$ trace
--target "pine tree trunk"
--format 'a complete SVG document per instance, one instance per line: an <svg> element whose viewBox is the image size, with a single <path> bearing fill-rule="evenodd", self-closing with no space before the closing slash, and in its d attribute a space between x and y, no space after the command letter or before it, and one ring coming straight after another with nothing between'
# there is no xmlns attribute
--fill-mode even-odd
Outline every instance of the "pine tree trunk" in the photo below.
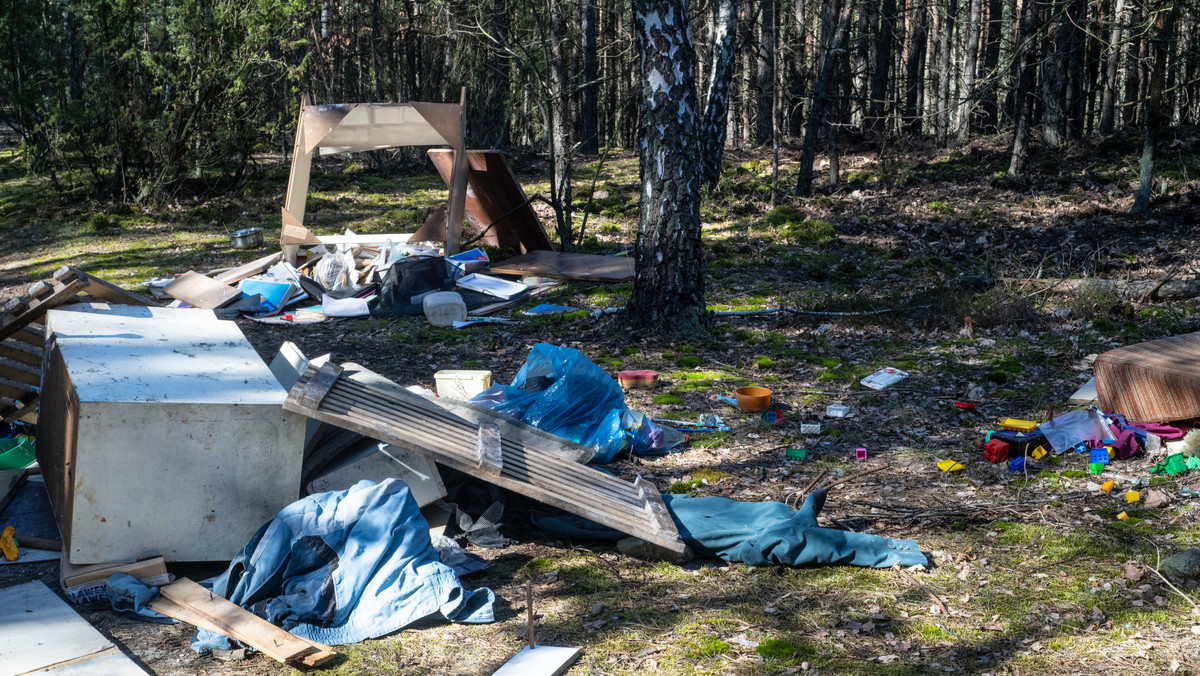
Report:
<svg viewBox="0 0 1200 676"><path fill-rule="evenodd" d="M841 0L825 0L822 25L822 48L818 58L817 74L813 92L813 101L807 116L800 162L800 171L796 189L798 195L805 196L810 195L816 151L832 84L832 74L836 69L838 54L842 49L853 9L852 1L842 8Z"/></svg>
<svg viewBox="0 0 1200 676"><path fill-rule="evenodd" d="M702 182L711 189L716 187L721 171L723 151L725 146L730 99L730 89L735 68L737 16L737 0L720 0L714 9L710 45L712 62L707 83L703 121L700 128L699 139L701 146Z"/></svg>
<svg viewBox="0 0 1200 676"><path fill-rule="evenodd" d="M758 30L756 98L756 124L755 143L760 146L770 141L773 134L773 118L772 109L774 93L775 9L774 0L761 0L761 17Z"/></svg>
<svg viewBox="0 0 1200 676"><path fill-rule="evenodd" d="M1057 18L1052 23L1045 36L1046 56L1041 62L1042 72L1041 80L1043 113L1041 126L1043 141L1047 148L1057 148L1065 141L1066 133L1066 72L1067 29L1064 25L1068 18L1066 11L1066 0L1057 0L1053 7L1053 13Z"/></svg>
<svg viewBox="0 0 1200 676"><path fill-rule="evenodd" d="M905 84L906 90L905 103L904 126L907 132L920 135L922 126L920 98L924 86L923 73L923 63L926 50L926 32L927 8L926 0L911 0L910 11L907 18L909 27L905 53Z"/></svg>
<svg viewBox="0 0 1200 676"><path fill-rule="evenodd" d="M897 15L896 0L881 0L880 15L880 26L875 48L875 65L871 79L869 127L878 133L885 133L887 129L886 118L891 107L887 104L890 100L888 89L890 67L894 54L894 38Z"/></svg>
<svg viewBox="0 0 1200 676"><path fill-rule="evenodd" d="M686 0L633 0L634 20L641 65L641 121L638 140L642 188L637 241L635 247L635 280L627 311L630 324L645 331L683 335L699 335L709 322L704 300L704 266L699 209L701 192L699 148L697 142L697 110L694 51L690 40Z"/></svg>
<svg viewBox="0 0 1200 676"><path fill-rule="evenodd" d="M867 0L859 6L857 22L857 32L852 71L852 106L850 122L860 129L865 129L868 112L870 71L874 62L871 58L873 32L878 22L877 5L874 0Z"/></svg>
<svg viewBox="0 0 1200 676"><path fill-rule="evenodd" d="M941 28L939 32L937 112L936 117L936 142L939 147L945 147L949 136L951 112L952 111L951 92L952 67L951 58L955 21L957 12L957 0L949 0L942 15Z"/></svg>
<svg viewBox="0 0 1200 676"><path fill-rule="evenodd" d="M572 189L570 177L571 163L571 145L570 98L567 72L568 62L565 38L565 19L562 9L562 0L551 0L549 16L548 79L550 89L548 93L550 149L553 164L551 192L551 201L555 208L557 230L563 250L570 251L574 249L572 211Z"/></svg>
<svg viewBox="0 0 1200 676"><path fill-rule="evenodd" d="M1000 123L999 87L998 82L1000 78L999 66L1002 41L1003 22L1002 18L1003 0L988 0L987 33L984 54L983 72L985 79L985 92L982 98L982 107L983 111L982 128L986 133L994 133L998 131Z"/></svg>
<svg viewBox="0 0 1200 676"><path fill-rule="evenodd" d="M1017 83L1013 93L1014 109L1014 136L1008 173L1013 177L1024 176L1028 150L1032 112L1033 94L1037 57L1033 38L1037 20L1036 0L1024 0L1017 40Z"/></svg>
<svg viewBox="0 0 1200 676"><path fill-rule="evenodd" d="M964 55L958 97L958 109L955 118L954 136L958 143L966 143L970 134L976 72L978 60L982 5L982 0L969 0L969 4L964 47Z"/></svg>
<svg viewBox="0 0 1200 676"><path fill-rule="evenodd" d="M1069 138L1077 140L1082 139L1089 82L1085 77L1086 40L1085 27L1088 21L1087 0L1067 0L1067 19L1063 27L1066 32L1066 102L1066 133Z"/></svg>
<svg viewBox="0 0 1200 676"><path fill-rule="evenodd" d="M1168 7L1159 7L1157 13L1157 29L1150 45L1153 51L1154 59L1148 87L1148 98L1146 102L1143 129L1144 137L1143 152L1140 162L1139 183L1131 213L1141 213L1149 210L1152 193L1156 150L1164 123L1161 103L1167 66L1169 49L1171 44L1179 3L1167 0Z"/></svg>
<svg viewBox="0 0 1200 676"><path fill-rule="evenodd" d="M580 0L581 5L580 10L582 35L581 54L583 79L580 104L580 152L592 154L597 153L599 146L597 100L598 96L597 21L597 9L594 0Z"/></svg>

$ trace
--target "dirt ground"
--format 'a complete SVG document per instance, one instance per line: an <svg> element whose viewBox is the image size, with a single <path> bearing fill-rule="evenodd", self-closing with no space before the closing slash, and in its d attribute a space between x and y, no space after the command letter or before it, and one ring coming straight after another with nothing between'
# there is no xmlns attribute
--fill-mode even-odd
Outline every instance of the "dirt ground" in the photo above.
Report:
<svg viewBox="0 0 1200 676"><path fill-rule="evenodd" d="M790 311L716 316L707 334L686 340L630 337L620 314L592 318L587 311L623 306L629 285L570 283L504 313L518 322L445 331L413 318L351 320L283 327L237 322L266 360L288 339L309 355L358 362L402 384L434 387L433 374L443 368L490 368L494 382L509 382L538 341L576 348L608 371L649 367L663 374L657 390L628 392L627 405L654 416L690 420L714 412L731 425L729 434L695 434L690 445L659 458L620 458L606 467L627 480L641 474L661 490L751 500L793 500L817 478L830 489L821 525L918 541L933 565L904 573L839 566L751 567L703 557L684 564L644 561L620 554L611 544L554 540L527 528L524 501L504 496L510 517L503 532L519 542L503 549L467 548L494 566L463 581L468 587L490 586L498 596L496 624L433 624L343 649L330 674L488 674L521 648L525 579L534 580L542 642L584 648L573 674L1001 673L1194 673L1200 666L1200 621L1194 580L1168 586L1154 571L1162 557L1197 544L1199 499L1181 495L1200 475L1155 480L1143 503L1126 505L1123 491L1089 491L1086 461L1073 453L1050 457L1017 474L982 460L976 445L1005 416L1041 421L1087 379L1095 355L1126 344L1200 330L1198 301L1041 285L1037 278L1196 280L1200 140L1192 134L1169 147L1180 166L1193 166L1191 181L1174 179L1149 216L1129 216L1132 145L1099 140L1042 159L1032 180L1018 183L1002 176L1002 139L940 154L917 149L891 159L865 150L841 158L848 184L811 199L787 201L795 213L770 209L760 188L769 181L769 161L753 154L732 157L719 191L705 201L709 301L716 312ZM20 237L42 236L0 258L0 275L10 284L38 279L67 257L91 272L125 281L228 261L198 220L152 214L151 223L103 236L89 235L84 212L14 205L0 208ZM102 603L76 609L154 674L267 674L292 672L262 656L228 662L189 650L190 628L144 624L116 616ZM605 253L628 248L637 214L620 206L637 193L635 160L625 156L602 170L587 249ZM316 181L316 221L333 228L414 191L407 177L385 191L351 174ZM716 400L745 384L766 385L788 409L775 426ZM0 588L37 578L58 589L55 564L0 566ZM207 207L267 219L278 212L278 192ZM886 365L904 369L910 377L880 392L857 381ZM552 319L522 316L519 309L539 303L566 304L581 311ZM1139 457L1115 464L1113 473L1150 482L1150 459ZM112 251L153 236L170 243L123 260ZM190 243L206 251L181 265L171 252ZM800 464L784 457L786 447L810 448L814 459ZM848 404L850 417L828 418L827 405ZM966 469L944 474L935 463L956 459ZM546 179L523 173L530 194ZM801 435L800 424L816 422L821 434ZM978 405L970 412L953 405L969 398ZM173 570L202 577L220 570Z"/></svg>

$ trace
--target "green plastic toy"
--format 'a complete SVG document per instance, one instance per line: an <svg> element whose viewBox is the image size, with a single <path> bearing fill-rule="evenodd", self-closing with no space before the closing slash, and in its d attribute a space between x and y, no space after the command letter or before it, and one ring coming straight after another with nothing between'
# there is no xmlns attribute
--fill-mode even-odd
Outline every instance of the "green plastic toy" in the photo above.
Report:
<svg viewBox="0 0 1200 676"><path fill-rule="evenodd" d="M1099 474L1105 471L1106 465L1099 463L1089 463L1089 471L1093 474Z"/></svg>
<svg viewBox="0 0 1200 676"><path fill-rule="evenodd" d="M785 452L787 459L803 462L808 460L809 451L807 449L799 448L787 448Z"/></svg>

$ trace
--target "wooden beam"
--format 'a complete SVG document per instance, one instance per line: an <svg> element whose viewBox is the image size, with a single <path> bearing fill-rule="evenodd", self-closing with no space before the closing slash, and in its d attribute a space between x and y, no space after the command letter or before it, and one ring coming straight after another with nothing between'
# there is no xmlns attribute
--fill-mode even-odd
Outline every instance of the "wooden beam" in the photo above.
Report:
<svg viewBox="0 0 1200 676"><path fill-rule="evenodd" d="M283 252L276 252L218 274L213 279L218 282L228 285L235 284L243 279L263 272L282 260Z"/></svg>
<svg viewBox="0 0 1200 676"><path fill-rule="evenodd" d="M0 327L0 340L17 334L22 328L43 316L47 310L58 305L75 296L86 286L86 282L77 276L67 283L51 286L50 293L44 294L30 302L27 310L18 314L5 316Z"/></svg>
<svg viewBox="0 0 1200 676"><path fill-rule="evenodd" d="M25 385L40 386L41 380L41 372L40 368L33 368L31 365L4 359L0 353L0 378L4 378Z"/></svg>
<svg viewBox="0 0 1200 676"><path fill-rule="evenodd" d="M317 408L344 370L339 366L331 362L327 362L317 370L313 376L296 395L298 403L303 406Z"/></svg>
<svg viewBox="0 0 1200 676"><path fill-rule="evenodd" d="M42 351L19 341L15 339L0 342L0 358L27 366L36 367L40 370L42 358Z"/></svg>
<svg viewBox="0 0 1200 676"><path fill-rule="evenodd" d="M501 437L502 467L498 474L481 470L479 465L478 426L438 408L419 396L402 390L394 391L362 385L348 378L338 378L323 396L319 406L304 405L301 396L308 382L317 376L317 369L310 367L292 389L283 408L425 455L438 462L539 501L579 515L676 552L684 552L685 546L672 520L659 519L648 505L650 491L646 483L638 486L590 467L564 460L535 446L526 446Z"/></svg>
<svg viewBox="0 0 1200 676"><path fill-rule="evenodd" d="M159 603L159 598L150 604L151 609L174 618L235 639L252 647L282 663L298 663L308 666L318 666L336 657L336 652L328 646L301 638L280 628L204 588L187 578L182 578L174 583L159 588L162 597L172 603Z"/></svg>
<svg viewBox="0 0 1200 676"><path fill-rule="evenodd" d="M67 271L77 276L81 276L86 285L82 292L97 298L107 301L112 304L156 307L161 305L148 298L126 290L118 286L89 274L73 266L65 266L55 273L55 278L58 279L58 275Z"/></svg>

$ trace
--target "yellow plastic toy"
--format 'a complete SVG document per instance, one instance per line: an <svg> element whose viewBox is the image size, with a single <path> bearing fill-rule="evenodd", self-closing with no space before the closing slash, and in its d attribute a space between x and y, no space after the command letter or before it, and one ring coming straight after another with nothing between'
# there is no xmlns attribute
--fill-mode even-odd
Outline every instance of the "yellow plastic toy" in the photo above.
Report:
<svg viewBox="0 0 1200 676"><path fill-rule="evenodd" d="M938 468L945 472L953 472L965 469L963 465L953 460L947 459L937 463Z"/></svg>
<svg viewBox="0 0 1200 676"><path fill-rule="evenodd" d="M17 543L14 538L15 531L14 527L10 526L4 529L3 534L0 538L0 551L3 551L5 558L9 561L16 561L19 553Z"/></svg>
<svg viewBox="0 0 1200 676"><path fill-rule="evenodd" d="M1106 492L1111 492L1115 486L1115 482L1110 480L1104 483L1101 487L1102 490Z"/></svg>
<svg viewBox="0 0 1200 676"><path fill-rule="evenodd" d="M1048 451L1042 446L1040 445L1031 452L1032 457L1036 460L1040 460L1047 455Z"/></svg>
<svg viewBox="0 0 1200 676"><path fill-rule="evenodd" d="M1006 430L1018 432L1031 432L1035 430L1037 426L1037 422L1016 419L1012 418L1007 418L999 423L999 428Z"/></svg>
<svg viewBox="0 0 1200 676"><path fill-rule="evenodd" d="M1122 520L1126 520L1129 518L1126 512L1123 511L1117 515L1117 519Z"/></svg>
<svg viewBox="0 0 1200 676"><path fill-rule="evenodd" d="M1114 448L1110 446L1106 446L1105 448L1107 451L1110 462L1111 461L1116 459L1116 452Z"/></svg>
<svg viewBox="0 0 1200 676"><path fill-rule="evenodd" d="M1140 494L1135 491L1128 491L1125 495L1127 503L1130 504L1135 503L1140 501Z"/></svg>

